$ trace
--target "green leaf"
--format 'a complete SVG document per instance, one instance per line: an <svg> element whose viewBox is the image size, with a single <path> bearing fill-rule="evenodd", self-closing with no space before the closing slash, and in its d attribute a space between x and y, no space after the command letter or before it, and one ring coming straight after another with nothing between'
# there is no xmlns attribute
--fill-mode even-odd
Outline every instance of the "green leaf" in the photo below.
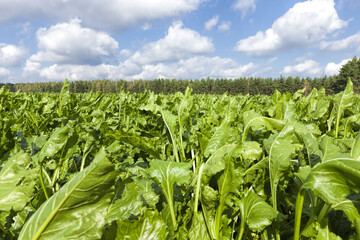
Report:
<svg viewBox="0 0 360 240"><path fill-rule="evenodd" d="M269 130L276 130L280 131L285 125L283 121L281 120L270 118L265 117L258 114L253 111L248 111L243 114L244 121L244 130L242 138L242 143L246 140L248 132L252 126L256 129L260 129L263 127L267 128Z"/></svg>
<svg viewBox="0 0 360 240"><path fill-rule="evenodd" d="M319 146L322 151L322 162L333 159L337 157L341 154L339 147L335 144L334 145L334 140L332 137L325 135L321 137L320 141Z"/></svg>
<svg viewBox="0 0 360 240"><path fill-rule="evenodd" d="M353 158L360 161L360 133L358 133L358 134L355 139L355 140L351 149L351 153L350 153L352 158Z"/></svg>
<svg viewBox="0 0 360 240"><path fill-rule="evenodd" d="M126 184L120 187L118 191L121 192L119 196L115 196L115 198L112 202L107 211L107 221L110 222L116 220L124 220L128 218L132 215L136 216L140 214L140 211L143 205L142 200L138 191L137 185L133 182Z"/></svg>
<svg viewBox="0 0 360 240"><path fill-rule="evenodd" d="M242 217L246 222L248 227L252 231L259 232L263 231L266 227L270 225L277 215L277 213L274 209L252 190L249 190L245 197L240 200L240 209Z"/></svg>
<svg viewBox="0 0 360 240"><path fill-rule="evenodd" d="M88 239L99 239L101 236L101 231L105 221L106 212L114 195L114 184L116 176L113 165L108 159L104 149L102 149L96 156L91 164L63 186L43 204L25 224L20 234L19 239L27 239L32 240L41 238L52 239L77 239L80 237Z"/></svg>
<svg viewBox="0 0 360 240"><path fill-rule="evenodd" d="M167 189L172 189L175 183L180 186L185 184L189 184L191 181L191 172L190 168L192 167L192 163L178 163L169 161L153 160L150 163L150 167L149 172L152 178L157 182L159 186L167 192Z"/></svg>
<svg viewBox="0 0 360 240"><path fill-rule="evenodd" d="M329 228L327 224L324 228L320 228L322 227L318 226L318 233L315 239L316 240L342 240L342 238L338 236L329 230Z"/></svg>
<svg viewBox="0 0 360 240"><path fill-rule="evenodd" d="M360 215L358 210L354 205L354 204L351 200L347 199L344 200L338 203L332 205L331 208L335 210L339 210L343 211L351 222L355 225L357 220L358 222L360 219Z"/></svg>
<svg viewBox="0 0 360 240"><path fill-rule="evenodd" d="M208 143L204 152L204 157L208 157L215 152L216 152L216 150L220 148L227 143L229 139L233 134L232 128L230 127L230 123L233 119L231 111L223 120L221 124L216 130L210 139Z"/></svg>
<svg viewBox="0 0 360 240"><path fill-rule="evenodd" d="M146 204L154 208L156 207L154 206L158 203L159 199L159 195L157 195L152 187L152 184L154 184L154 182L150 180L146 179L138 179L140 180L135 180L135 182L143 199L145 200Z"/></svg>
<svg viewBox="0 0 360 240"><path fill-rule="evenodd" d="M220 148L214 153L211 156L204 165L202 180L205 184L207 184L212 176L221 171L225 169L225 164L226 164L225 160L225 156L231 153L236 149L237 145L235 144L230 144L223 146Z"/></svg>
<svg viewBox="0 0 360 240"><path fill-rule="evenodd" d="M181 161L179 159L177 143L175 133L176 133L177 119L178 121L177 116L173 115L171 112L164 110L160 110L163 120L170 135L172 146L173 144L173 154L177 162Z"/></svg>
<svg viewBox="0 0 360 240"><path fill-rule="evenodd" d="M266 149L267 149L269 157L269 163L270 183L272 196L272 200L274 209L277 209L277 187L281 177L289 170L291 163L291 157L295 150L295 146L291 143L290 138L294 131L294 127L291 125L286 125L280 133L273 135L269 138L263 141Z"/></svg>
<svg viewBox="0 0 360 240"><path fill-rule="evenodd" d="M351 193L356 193L360 191L360 161L352 159L343 159L339 158L326 161L314 167L305 182L302 187L304 189L309 189L313 191L315 195L323 199L326 203L330 204L334 204L338 203L342 201Z"/></svg>
<svg viewBox="0 0 360 240"><path fill-rule="evenodd" d="M147 138L139 136L136 132L129 131L127 132L123 131L119 131L114 134L115 138L121 141L132 145L132 146L136 147L152 156L156 158L160 158L160 151L157 147L157 146L153 144L154 143L150 141L149 142Z"/></svg>
<svg viewBox="0 0 360 240"><path fill-rule="evenodd" d="M21 151L12 157L8 159L6 163L0 172L0 212L3 211L9 212L11 209L15 211L21 211L32 198L36 183L37 175L38 168L31 168L31 159L28 154Z"/></svg>
<svg viewBox="0 0 360 240"><path fill-rule="evenodd" d="M244 160L248 161L250 165L253 161L260 159L262 155L263 151L262 147L261 146L258 142L252 141L245 141L243 144L242 156Z"/></svg>
<svg viewBox="0 0 360 240"><path fill-rule="evenodd" d="M239 172L235 171L234 164L232 160L228 155L225 161L225 168L223 173L220 177L218 181L219 195L219 204L217 210L216 208L215 225L215 234L216 238L218 238L223 227L222 216L225 209L225 205L228 198L231 193L239 194L239 190L240 186L243 182L243 179Z"/></svg>
<svg viewBox="0 0 360 240"><path fill-rule="evenodd" d="M200 212L196 212L198 213L194 214L192 224L189 233L189 239L192 240L209 240L211 239L209 235L205 221L202 213Z"/></svg>
<svg viewBox="0 0 360 240"><path fill-rule="evenodd" d="M322 151L320 149L319 143L312 133L300 132L302 133L298 133L306 149L307 155L307 157L309 161L309 165L312 166L316 164L318 159L320 161L323 155Z"/></svg>
<svg viewBox="0 0 360 240"><path fill-rule="evenodd" d="M37 155L39 159L40 162L43 162L45 158L50 158L52 157L62 149L66 144L69 136L68 135L71 129L67 126L66 126L59 128L55 129L55 130L50 137L41 150Z"/></svg>
<svg viewBox="0 0 360 240"><path fill-rule="evenodd" d="M345 109L350 107L354 104L354 100L353 95L354 95L353 90L353 84L349 78L347 84L347 85L345 90L342 92L337 94L335 98L334 106L329 119L328 122L328 130L330 131L333 120L335 117L335 111L336 113L336 117L335 134L335 138L337 138L338 137L339 127L340 120L344 113Z"/></svg>
<svg viewBox="0 0 360 240"><path fill-rule="evenodd" d="M116 240L130 239L145 240L151 240L149 239L160 240L167 239L168 234L167 229L165 224L157 213L149 210L137 221L117 221L117 233Z"/></svg>
<svg viewBox="0 0 360 240"><path fill-rule="evenodd" d="M65 79L65 81L62 87L61 91L59 95L59 114L60 118L65 112L65 108L64 107L68 105L71 101L71 97L70 95L69 88L68 90L69 84L68 79Z"/></svg>
<svg viewBox="0 0 360 240"><path fill-rule="evenodd" d="M192 165L192 162L184 163L168 161L154 160L150 162L150 166L149 171L150 175L160 187L165 196L169 206L173 224L173 227L176 229L177 225L175 213L175 206L173 200L173 194L175 182L179 186L191 183L191 173L192 173L190 169Z"/></svg>

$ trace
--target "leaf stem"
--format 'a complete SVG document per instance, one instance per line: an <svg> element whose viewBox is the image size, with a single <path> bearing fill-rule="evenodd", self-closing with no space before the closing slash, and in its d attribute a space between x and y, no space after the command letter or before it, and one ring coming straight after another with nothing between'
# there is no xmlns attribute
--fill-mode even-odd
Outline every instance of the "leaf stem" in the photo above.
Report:
<svg viewBox="0 0 360 240"><path fill-rule="evenodd" d="M84 168L86 158L89 152L90 151L87 152L83 155L81 165L80 170L81 172Z"/></svg>
<svg viewBox="0 0 360 240"><path fill-rule="evenodd" d="M360 237L360 219L356 218L355 221L355 229L358 236L358 240Z"/></svg>
<svg viewBox="0 0 360 240"><path fill-rule="evenodd" d="M241 217L241 222L240 226L239 233L237 240L242 240L243 235L245 230L245 216L243 213Z"/></svg>
<svg viewBox="0 0 360 240"><path fill-rule="evenodd" d="M49 199L44 183L42 173L42 166L41 164L39 171L40 180L42 189L43 189L44 194L47 200Z"/></svg>
<svg viewBox="0 0 360 240"><path fill-rule="evenodd" d="M297 197L296 201L295 218L294 235L294 240L298 240L300 236L301 219L303 204L305 196L306 191L305 189L301 189L298 194Z"/></svg>
<svg viewBox="0 0 360 240"><path fill-rule="evenodd" d="M317 221L320 225L323 219L326 215L331 206L330 204L325 203L321 210L317 219Z"/></svg>
<svg viewBox="0 0 360 240"><path fill-rule="evenodd" d="M204 164L201 164L198 175L196 190L195 195L194 212L194 214L196 214L198 210L198 206L200 190L201 186L201 180Z"/></svg>

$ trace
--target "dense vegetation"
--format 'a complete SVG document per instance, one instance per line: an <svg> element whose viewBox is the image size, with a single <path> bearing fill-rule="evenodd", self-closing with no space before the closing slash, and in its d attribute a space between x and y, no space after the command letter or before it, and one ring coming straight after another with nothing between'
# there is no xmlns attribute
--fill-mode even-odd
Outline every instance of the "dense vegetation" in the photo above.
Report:
<svg viewBox="0 0 360 240"><path fill-rule="evenodd" d="M232 80L230 79L213 79L189 80L175 80L165 79L145 80L127 81L123 80L115 81L104 80L86 81L75 81L70 83L69 88L70 92L80 93L101 91L105 93L119 93L122 89L126 92L137 93L144 92L145 89L157 93L171 94L179 91L184 93L187 87L192 88L194 93L199 94L222 94L226 92L232 95L241 94L245 95L249 93L250 95L261 94L272 95L276 89L282 93L288 92L293 93L303 88L307 88L307 94L314 88L324 88L327 94L333 94L344 90L349 76L352 80L354 85L354 91L360 94L360 58L355 57L341 68L339 75L335 76L310 79L310 78L289 77L269 78L240 78ZM63 84L62 82L49 82L41 83L36 83L3 84L7 88L12 91L20 90L24 92L60 92Z"/></svg>
<svg viewBox="0 0 360 240"><path fill-rule="evenodd" d="M190 89L170 95L158 95L148 91L136 95L122 91L118 94L87 93L83 94L70 94L67 80L60 93L12 93L3 87L0 91L0 239L221 239L331 239L357 239L360 232L359 200L360 196L360 96L353 93L353 84L349 80L345 91L333 96L327 96L324 90L313 89L308 96L304 97L305 88L294 94L275 92L272 96L196 95Z"/></svg>

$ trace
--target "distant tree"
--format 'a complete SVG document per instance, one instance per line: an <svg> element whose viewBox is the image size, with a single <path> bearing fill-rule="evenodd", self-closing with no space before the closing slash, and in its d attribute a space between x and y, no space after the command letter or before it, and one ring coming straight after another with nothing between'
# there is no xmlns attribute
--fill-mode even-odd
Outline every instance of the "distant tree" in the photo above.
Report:
<svg viewBox="0 0 360 240"><path fill-rule="evenodd" d="M354 85L354 90L359 93L360 87L359 85L360 81L360 58L354 57L352 60L342 66L337 77L337 81L335 81L332 87L334 93L337 93L344 90L346 87L347 82L348 78L350 78Z"/></svg>

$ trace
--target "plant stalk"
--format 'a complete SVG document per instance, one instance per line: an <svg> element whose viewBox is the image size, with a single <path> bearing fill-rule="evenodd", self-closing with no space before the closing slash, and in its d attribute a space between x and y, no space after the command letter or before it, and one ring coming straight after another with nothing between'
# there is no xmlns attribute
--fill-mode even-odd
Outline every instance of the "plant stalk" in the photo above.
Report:
<svg viewBox="0 0 360 240"><path fill-rule="evenodd" d="M298 240L300 236L301 219L303 204L305 196L306 191L305 189L301 189L298 194L297 197L296 201L295 218L294 235L294 240Z"/></svg>
<svg viewBox="0 0 360 240"><path fill-rule="evenodd" d="M320 225L323 219L326 215L331 206L330 204L325 203L321 210L317 219L317 221Z"/></svg>
<svg viewBox="0 0 360 240"><path fill-rule="evenodd" d="M40 166L39 173L41 185L42 188L45 196L47 200L49 199L46 189L43 179L42 172L42 166Z"/></svg>
<svg viewBox="0 0 360 240"><path fill-rule="evenodd" d="M243 235L245 230L245 217L243 213L241 217L241 222L240 226L239 233L237 240L242 240Z"/></svg>
<svg viewBox="0 0 360 240"><path fill-rule="evenodd" d="M194 214L196 214L198 210L199 197L201 185L201 180L204 164L201 164L198 175L196 190L195 195L194 212Z"/></svg>

